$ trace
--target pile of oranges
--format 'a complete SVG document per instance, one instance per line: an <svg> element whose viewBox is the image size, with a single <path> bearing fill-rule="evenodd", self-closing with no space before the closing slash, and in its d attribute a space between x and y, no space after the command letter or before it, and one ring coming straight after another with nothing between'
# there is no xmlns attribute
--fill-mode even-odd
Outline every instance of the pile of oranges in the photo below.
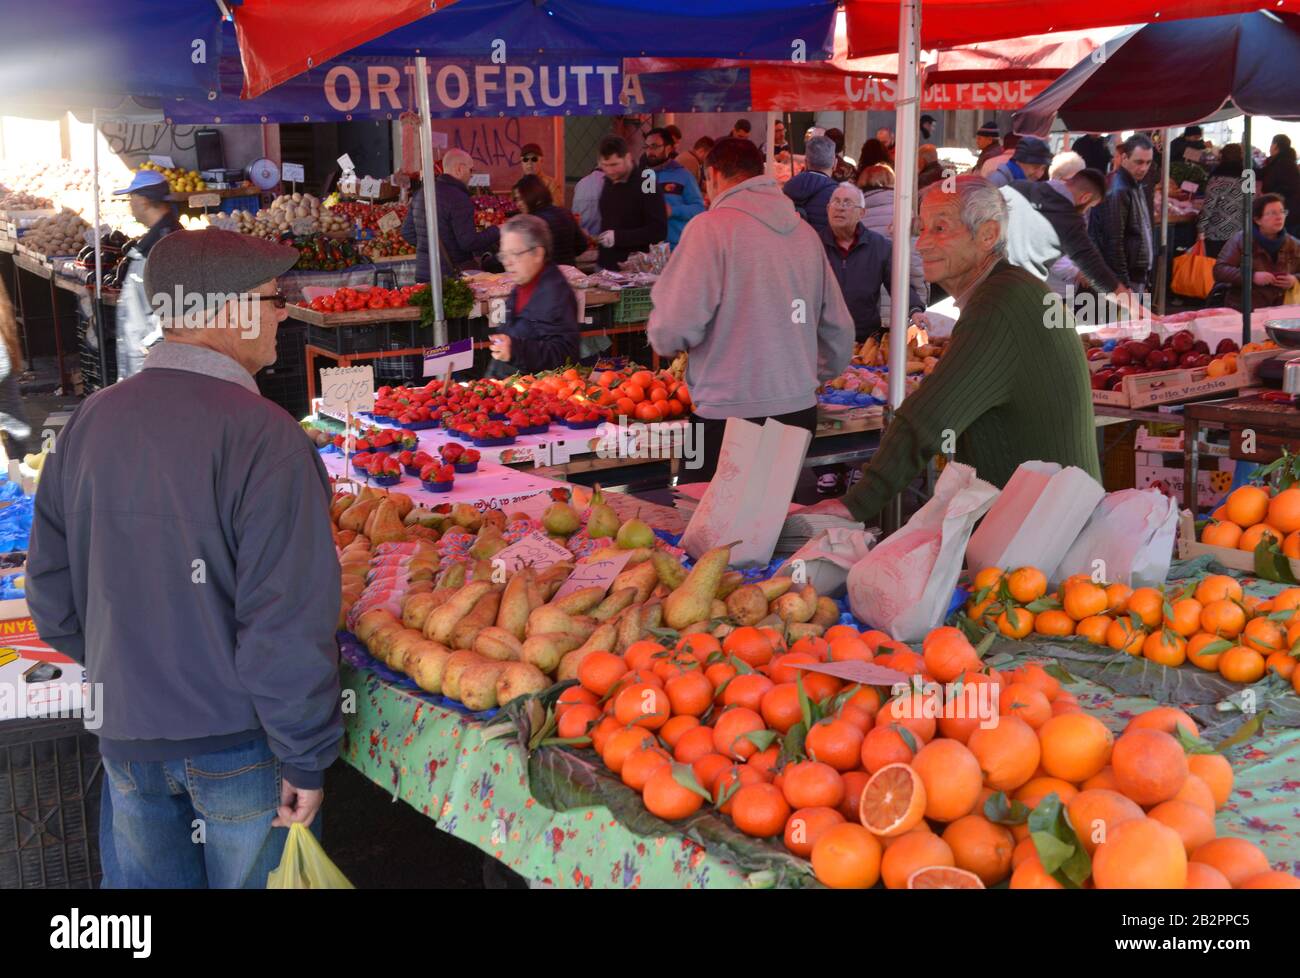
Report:
<svg viewBox="0 0 1300 978"><path fill-rule="evenodd" d="M688 634L670 648L650 639L635 643L622 654L591 652L579 667L579 684L563 691L556 706L558 736L577 746L591 746L654 815L671 822L689 818L708 805L751 837L778 840L792 853L809 861L818 881L836 888L983 888L1009 880L1012 888L1062 888L1059 847L1040 855L1024 815L1051 799L1062 808L1069 851L1089 869L1072 884L1104 887L1300 887L1300 880L1271 870L1261 849L1241 839L1217 839L1213 816L1232 792L1233 772L1227 760L1195 739L1196 723L1177 708L1158 707L1133 720L1118 740L1037 662L1003 674L986 666L960 629L942 626L926 636L920 653L878 631L836 625L822 637L803 637L788 647L775 628L740 627L720 641L710 634ZM886 666L913 679L888 691L800 669L799 665L853 660Z"/></svg>
<svg viewBox="0 0 1300 978"><path fill-rule="evenodd" d="M616 415L643 422L665 421L683 417L691 411L689 387L665 369L656 374L648 370L638 370L630 373L619 371L593 371L588 379L587 398L599 406L610 408Z"/></svg>
<svg viewBox="0 0 1300 978"><path fill-rule="evenodd" d="M1201 540L1204 544L1253 552L1263 538L1270 538L1288 558L1300 559L1300 487L1293 486L1274 493L1262 486L1246 485L1233 490L1222 505L1213 512L1210 522L1202 529Z"/></svg>
<svg viewBox="0 0 1300 978"><path fill-rule="evenodd" d="M1188 663L1240 683L1254 683L1269 673L1277 673L1300 694L1300 672L1295 669L1300 648L1300 587L1287 588L1268 601L1245 595L1239 583L1228 575L1209 575L1175 594L1151 587L1130 588L1120 582L1103 586L1082 575L1066 579L1057 593L1048 596L1045 576L1035 568L1022 568L1006 573L996 568L981 570L974 579L975 592L967 605L967 614L976 621L992 621L1001 634L1020 639L1034 633L1046 636L1081 636L1092 642L1173 668Z"/></svg>

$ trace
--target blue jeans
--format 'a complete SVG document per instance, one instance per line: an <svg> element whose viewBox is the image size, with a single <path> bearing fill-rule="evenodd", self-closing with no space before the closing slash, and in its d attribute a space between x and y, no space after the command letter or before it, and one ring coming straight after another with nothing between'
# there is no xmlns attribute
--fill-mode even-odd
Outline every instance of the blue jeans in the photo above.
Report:
<svg viewBox="0 0 1300 978"><path fill-rule="evenodd" d="M263 739L220 751L172 761L125 762L103 759L106 776L101 810L100 843L104 888L265 888L267 873L279 864L288 829L270 827L279 805L281 786L280 765ZM312 823L312 832L319 837L320 815Z"/></svg>

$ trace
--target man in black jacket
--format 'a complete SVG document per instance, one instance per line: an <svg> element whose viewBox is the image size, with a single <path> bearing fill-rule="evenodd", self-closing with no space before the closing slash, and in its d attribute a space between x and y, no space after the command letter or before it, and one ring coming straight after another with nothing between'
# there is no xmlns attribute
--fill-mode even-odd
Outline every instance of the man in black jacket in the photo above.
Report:
<svg viewBox="0 0 1300 978"><path fill-rule="evenodd" d="M653 244L667 240L668 224L666 203L658 187L657 173L647 168L637 173L626 141L616 136L606 136L598 148L599 167L604 172L606 181L600 199L601 232L597 239L600 244L598 263L601 268L615 270L634 252L647 250Z"/></svg>
<svg viewBox="0 0 1300 978"><path fill-rule="evenodd" d="M1087 167L1097 170L1104 176L1110 168L1113 156L1107 137L1096 133L1085 133L1076 139L1070 149L1082 157Z"/></svg>
<svg viewBox="0 0 1300 978"><path fill-rule="evenodd" d="M1090 232L1110 269L1120 281L1136 292L1147 292L1155 257L1152 219L1142 182L1153 162L1154 146L1147 137L1136 133L1121 145L1119 166L1112 175L1112 182L1104 200L1091 216Z"/></svg>
<svg viewBox="0 0 1300 978"><path fill-rule="evenodd" d="M464 268L478 267L482 256L495 252L499 243L499 229L495 226L476 231L474 220L475 209L467 184L473 172L473 160L464 150L452 149L443 157L443 172L435 180L440 261L443 276L454 274ZM430 255L424 207L425 191L424 187L413 196L401 229L402 239L417 246L416 281L430 282Z"/></svg>
<svg viewBox="0 0 1300 978"><path fill-rule="evenodd" d="M1203 129L1198 125L1193 125L1185 128L1182 134L1171 141L1170 149L1171 155L1170 164L1184 160L1186 150L1191 149L1203 153L1207 146L1203 138Z"/></svg>
<svg viewBox="0 0 1300 978"><path fill-rule="evenodd" d="M1103 292L1113 292L1123 287L1089 235L1085 216L1090 209L1102 201L1105 195L1105 179L1099 171L1090 168L1079 172L1066 181L1016 181L1000 190L1007 203L1009 218L1006 231L1008 260L1045 281L1052 265L1063 256L1068 256L1093 287Z"/></svg>
<svg viewBox="0 0 1300 978"><path fill-rule="evenodd" d="M986 122L980 126L976 134L976 145L980 152L972 170L977 173L981 172L986 162L1002 154L1004 149L999 128L995 122Z"/></svg>

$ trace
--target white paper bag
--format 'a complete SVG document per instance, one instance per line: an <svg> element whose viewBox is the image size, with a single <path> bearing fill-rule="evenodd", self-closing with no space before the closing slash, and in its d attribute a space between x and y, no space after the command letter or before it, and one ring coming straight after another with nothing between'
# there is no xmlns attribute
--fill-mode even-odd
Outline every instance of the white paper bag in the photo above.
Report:
<svg viewBox="0 0 1300 978"><path fill-rule="evenodd" d="M856 563L866 556L876 542L877 533L859 528L833 527L822 531L810 540L779 568L775 575L791 575L813 586L819 594L834 598L843 597L849 572Z"/></svg>
<svg viewBox="0 0 1300 978"><path fill-rule="evenodd" d="M696 559L709 548L740 540L731 550L732 566L766 565L772 558L812 435L807 430L781 424L769 418L762 426L735 417L727 421L717 470L682 536L681 547Z"/></svg>
<svg viewBox="0 0 1300 978"><path fill-rule="evenodd" d="M856 618L886 632L901 642L917 642L943 621L961 568L961 560L975 522L993 505L999 490L977 477L974 468L953 461L944 468L931 499L898 531L881 542L851 569L847 582L848 601Z"/></svg>
<svg viewBox="0 0 1300 978"><path fill-rule="evenodd" d="M1050 581L1054 581L1057 567L1104 495L1104 488L1082 469L1041 461L1028 461L1019 466L970 540L966 555L968 567L973 573L988 567L1008 569L1030 566L1040 569Z"/></svg>
<svg viewBox="0 0 1300 978"><path fill-rule="evenodd" d="M1053 584L1074 574L1098 575L1108 583L1120 582L1133 587L1162 585L1168 576L1178 519L1177 503L1156 490L1129 489L1107 494L1096 508L1088 523L1059 565Z"/></svg>

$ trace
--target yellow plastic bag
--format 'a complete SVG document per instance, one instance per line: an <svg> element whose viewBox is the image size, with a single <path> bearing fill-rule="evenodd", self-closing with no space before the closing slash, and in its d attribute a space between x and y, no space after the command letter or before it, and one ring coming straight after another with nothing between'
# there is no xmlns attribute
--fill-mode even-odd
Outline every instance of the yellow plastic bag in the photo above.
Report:
<svg viewBox="0 0 1300 978"><path fill-rule="evenodd" d="M1193 247L1173 260L1173 273L1170 287L1173 292L1190 297L1203 298L1207 297L1214 287L1213 271L1216 260L1208 258L1205 254L1203 243L1199 240Z"/></svg>
<svg viewBox="0 0 1300 978"><path fill-rule="evenodd" d="M268 874L267 889L355 889L352 885L325 853L315 836L301 823L292 823L279 866Z"/></svg>
<svg viewBox="0 0 1300 978"><path fill-rule="evenodd" d="M1300 305L1300 276L1297 276L1297 282L1288 289L1283 298L1282 305Z"/></svg>

